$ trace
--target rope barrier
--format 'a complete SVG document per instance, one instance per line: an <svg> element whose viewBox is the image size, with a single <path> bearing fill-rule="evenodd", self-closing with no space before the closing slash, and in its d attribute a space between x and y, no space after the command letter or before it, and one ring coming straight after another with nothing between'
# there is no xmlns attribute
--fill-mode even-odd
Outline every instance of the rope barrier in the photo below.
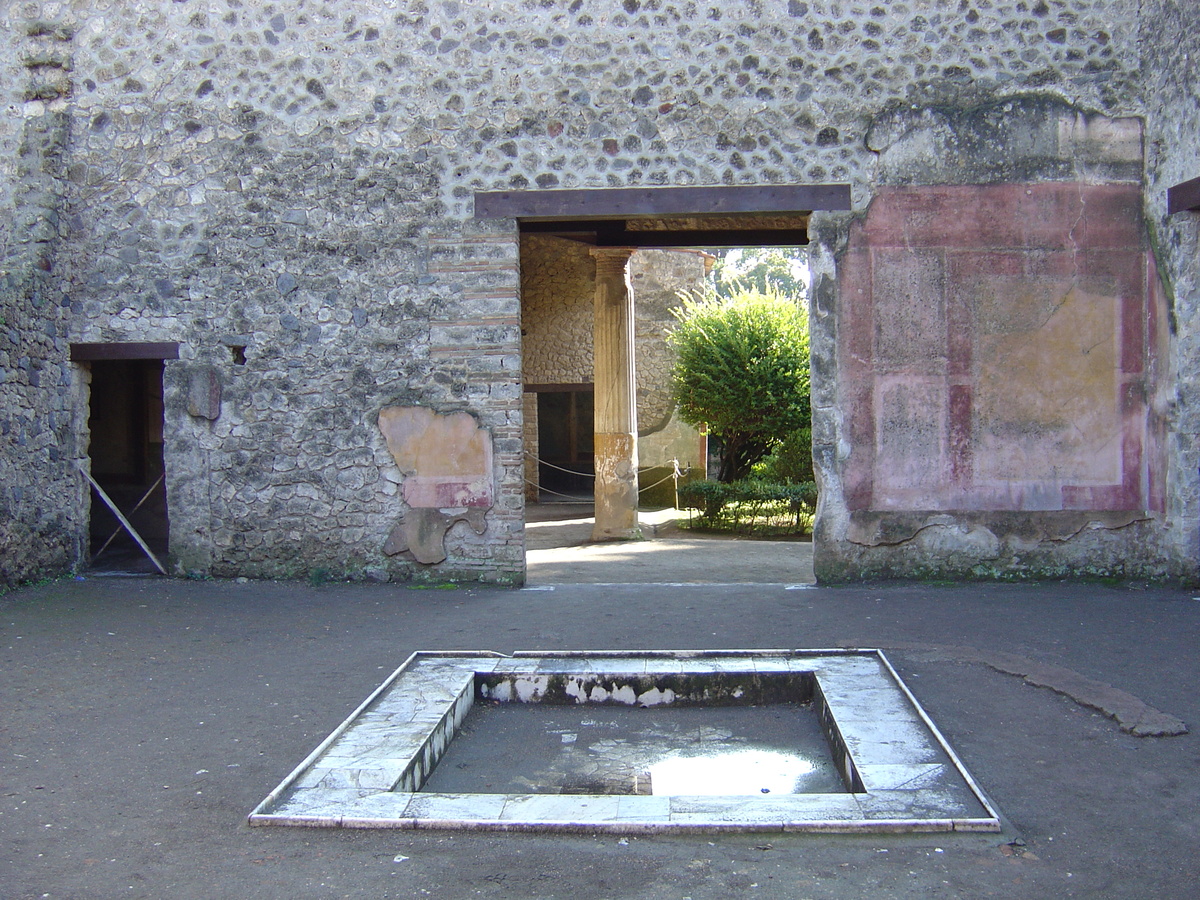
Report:
<svg viewBox="0 0 1200 900"><path fill-rule="evenodd" d="M653 484L639 489L639 494L652 489L664 483L677 477L676 473L672 473ZM648 468L654 468L653 466Z"/></svg>
<svg viewBox="0 0 1200 900"><path fill-rule="evenodd" d="M649 491L672 479L678 480L691 472L691 465L682 470L677 459L672 459L673 471L655 483L639 489L639 494ZM594 474L572 470L544 461L530 451L523 451L525 456L541 465L572 475L580 477L595 479ZM570 499L579 499L573 495L564 494L544 487L538 483L526 478L525 483L539 489L539 491ZM660 466L645 466L638 469L639 473L660 468Z"/></svg>
<svg viewBox="0 0 1200 900"><path fill-rule="evenodd" d="M590 478L595 478L594 474L578 471L571 470L548 462L541 459L529 451L524 451L525 456L532 459L540 465L544 465L550 468L569 474L581 477Z"/></svg>
<svg viewBox="0 0 1200 900"><path fill-rule="evenodd" d="M546 493L572 500L580 502L588 502L585 498L581 498L577 495L570 495L552 490L528 479L522 479L529 485L538 488L539 493Z"/></svg>

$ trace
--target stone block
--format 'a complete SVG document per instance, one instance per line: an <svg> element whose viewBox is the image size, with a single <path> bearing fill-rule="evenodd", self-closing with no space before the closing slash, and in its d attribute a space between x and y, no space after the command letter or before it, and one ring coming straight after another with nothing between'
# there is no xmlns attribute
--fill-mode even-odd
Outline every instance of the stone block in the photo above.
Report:
<svg viewBox="0 0 1200 900"><path fill-rule="evenodd" d="M214 368L200 368L189 372L187 384L187 411L189 415L214 421L221 415L222 385L220 377Z"/></svg>

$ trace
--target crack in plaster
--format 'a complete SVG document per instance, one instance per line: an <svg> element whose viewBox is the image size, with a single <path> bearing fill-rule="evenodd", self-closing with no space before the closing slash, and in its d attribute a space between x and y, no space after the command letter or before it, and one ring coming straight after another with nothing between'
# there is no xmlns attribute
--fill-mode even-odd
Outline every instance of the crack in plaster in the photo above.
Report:
<svg viewBox="0 0 1200 900"><path fill-rule="evenodd" d="M961 522L949 514L941 514L916 527L913 531L903 536L892 539L880 538L855 537L852 531L847 538L851 543L866 547L897 547L913 542L923 533L931 529L957 527L963 530L964 534L981 529L995 536L995 532L981 524L973 524ZM1077 526L1069 530L1047 533L1042 528L1035 537L1036 542L1066 543L1071 541L1087 530L1118 531L1142 522L1150 521L1152 517L1145 515L1132 515L1122 521L1114 522L1103 522L1090 517ZM1088 515L1081 511L1082 516Z"/></svg>

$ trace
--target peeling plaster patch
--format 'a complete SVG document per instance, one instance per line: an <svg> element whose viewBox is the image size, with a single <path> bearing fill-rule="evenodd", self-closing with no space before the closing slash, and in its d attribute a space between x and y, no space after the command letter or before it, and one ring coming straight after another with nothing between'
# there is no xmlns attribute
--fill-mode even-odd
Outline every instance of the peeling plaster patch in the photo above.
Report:
<svg viewBox="0 0 1200 900"><path fill-rule="evenodd" d="M1110 118L1073 108L1062 100L1045 94L1010 97L968 108L892 108L874 117L866 135L866 146L880 155L880 178L886 183L947 183L970 184L1046 178L1065 179L1084 171L1105 178L1134 181L1141 177L1143 128L1140 118Z"/></svg>
<svg viewBox="0 0 1200 900"><path fill-rule="evenodd" d="M962 512L954 514L927 512L885 514L864 511L851 513L847 539L853 543L870 547L898 545L925 538L924 533L932 528L940 531L937 542L960 549L971 546L988 551L975 554L981 558L994 558L991 552L992 541L996 540L1009 549L1027 550L1035 548L1044 542L1061 542L1070 540L1086 530L1117 530L1148 519L1147 515L1136 512L1087 512L1059 511L1041 512L1035 518L1026 513L996 512Z"/></svg>
<svg viewBox="0 0 1200 900"><path fill-rule="evenodd" d="M379 426L393 457L404 476L403 497L410 506L421 508L490 508L493 504L492 463L493 457L491 436L470 413L460 412L444 416L423 407L388 407L380 411Z"/></svg>
<svg viewBox="0 0 1200 900"><path fill-rule="evenodd" d="M414 508L408 511L393 528L382 551L387 555L394 556L409 551L419 563L434 564L444 561L447 556L444 544L444 538L450 527L460 521L467 522L476 534L482 535L486 529L485 517L486 509L470 509L456 513L433 509Z"/></svg>
<svg viewBox="0 0 1200 900"><path fill-rule="evenodd" d="M954 524L932 526L921 531L916 539L924 552L942 556L957 554L973 559L989 560L998 558L1001 553L1001 543L994 533L985 527Z"/></svg>
<svg viewBox="0 0 1200 900"><path fill-rule="evenodd" d="M478 535L486 530L484 516L494 503L492 435L480 426L473 416L465 412L443 415L422 407L387 407L379 413L379 426L394 460L403 475L402 496L410 508L393 529L384 547L384 554L393 555L408 551L422 564L440 563L446 559L445 535L455 523L465 520Z"/></svg>
<svg viewBox="0 0 1200 900"><path fill-rule="evenodd" d="M1112 119L1097 115L1086 115L1078 111L1073 115L1063 115L1058 120L1058 145L1061 153L1080 156L1088 164L1120 163L1140 164L1143 158L1143 127L1140 119L1131 117Z"/></svg>
<svg viewBox="0 0 1200 900"><path fill-rule="evenodd" d="M222 397L222 386L219 377L212 367L203 367L189 374L188 383L187 410L190 415L214 421L220 416Z"/></svg>

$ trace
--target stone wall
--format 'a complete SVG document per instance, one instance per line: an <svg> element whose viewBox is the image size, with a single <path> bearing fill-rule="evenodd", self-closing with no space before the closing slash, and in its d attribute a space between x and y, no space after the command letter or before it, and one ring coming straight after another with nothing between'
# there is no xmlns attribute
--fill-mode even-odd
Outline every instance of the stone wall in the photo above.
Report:
<svg viewBox="0 0 1200 900"><path fill-rule="evenodd" d="M70 341L178 341L181 357L166 366L166 445L173 571L282 577L320 572L354 576L523 578L519 252L516 223L473 220L473 193L492 190L848 182L856 212L813 215L815 441L823 489L818 538L834 550L827 578L864 573L842 527L849 519L839 474L853 447L837 385L841 268L855 228L885 187L984 184L1138 182L1126 156L1080 168L1060 146L993 144L1009 133L974 112L1013 105L1027 119L1111 122L1148 115L1151 218L1175 306L1170 375L1186 376L1198 355L1188 326L1194 313L1195 231L1187 217L1166 224L1158 211L1163 186L1196 174L1192 71L1195 14L1184 0L1140 0L1024 0L1019 3L825 0L735 0L710 4L640 0L604 5L517 0L413 2L231 0L97 4L19 1L3 7L5 36L43 32L71 49L69 103L16 107L9 85L0 137L0 197L14 202L24 182L9 154L31 130L69 135L67 155L34 154L67 176L51 270L42 293L14 289L8 262L5 304L29 304L28 332L46 334L38 386L7 361L3 416L29 400L27 435L73 460L87 405L64 399L86 375L62 368ZM376 424L385 406L469 413L493 436L495 497L480 534L466 521L449 530L446 561L433 567L382 550L404 507L399 473ZM1045 571L1138 553L1140 572L1178 574L1195 570L1195 498L1196 434L1185 387L1165 442L1167 511L1131 529L1107 531L1080 557L1070 547L1095 541L1092 531L1046 546ZM81 481L61 490L32 462L2 480L13 521L38 533L57 530L75 560L84 530ZM921 571L926 556L948 571L965 569L954 554L912 546L896 549L897 573ZM977 167L993 145L1021 149L1022 166ZM21 51L4 49L0 67L15 72ZM47 310L69 297L70 326ZM41 497L35 507L15 498L14 487ZM59 204L52 189L27 202ZM42 76L68 71L46 59Z"/></svg>
<svg viewBox="0 0 1200 900"><path fill-rule="evenodd" d="M460 524L447 535L448 558L435 576L520 580L522 572L517 254L514 231L446 215L457 181L441 155L439 131L409 101L433 79L411 72L409 25L377 19L372 4L222 5L120 4L76 23L75 141L70 174L69 282L75 304L76 341L180 341L180 359L167 365L165 380L168 497L173 571L277 577L311 574L381 578L425 577L431 570L406 557L382 554L389 534L406 509L397 486L402 480L375 422L384 407L413 406L472 413L494 437L496 496L483 536ZM191 401L197 393L221 396L216 408L198 410Z"/></svg>
<svg viewBox="0 0 1200 900"><path fill-rule="evenodd" d="M438 195L450 220L469 219L473 189L854 180L874 167L864 142L865 114L900 104L965 104L996 95L1040 88L1087 106L1110 111L1138 108L1137 0L1047 0L992 9L969 4L949 12L932 5L742 0L713 6L636 0L599 12L584 4L413 2L388 11L364 0L239 3L127 3L97 9L45 3L76 29L76 110L101 147L117 142L129 182L156 185L154 208L171 209L182 230L191 212L205 220L201 188L221 191L238 172L235 161L306 141L333 150L341 139L354 148L353 171L382 176L387 156L371 156L389 147L441 174Z"/></svg>
<svg viewBox="0 0 1200 900"><path fill-rule="evenodd" d="M593 380L593 311L595 288L595 265L586 244L555 237L527 234L520 238L521 271L520 276L523 386L591 384ZM542 488L539 463L538 399L535 390L523 393L524 496L528 502L538 502Z"/></svg>
<svg viewBox="0 0 1200 900"><path fill-rule="evenodd" d="M630 260L629 275L635 301L636 375L639 437L644 439L665 429L671 421L675 408L671 387L671 377L675 356L665 334L677 322L673 314L682 304L681 295L689 295L703 290L707 272L704 254L694 251L640 250Z"/></svg>
<svg viewBox="0 0 1200 900"><path fill-rule="evenodd" d="M587 384L593 382L593 310L595 290L595 265L586 244L550 236L524 235L521 239L521 313L523 382L528 385L565 384Z"/></svg>
<svg viewBox="0 0 1200 900"><path fill-rule="evenodd" d="M702 252L690 251L639 250L631 259L629 268L635 301L636 374L639 436L639 501L644 506L671 506L675 503L673 475L675 461L690 477L706 477L707 443L695 428L679 418L670 386L675 355L664 334L676 321L672 312L680 307L682 294L693 294L700 290L708 273L708 259Z"/></svg>
<svg viewBox="0 0 1200 900"><path fill-rule="evenodd" d="M1147 100L1147 172L1145 200L1149 225L1168 303L1171 341L1167 494L1168 504L1164 527L1177 548L1200 547L1200 321L1200 212L1166 213L1167 188L1200 176L1200 111L1195 98L1200 95L1200 31L1196 6L1186 0L1152 0L1144 5L1144 66ZM1196 573L1196 559L1190 560L1190 572ZM1169 36L1169 40L1154 40L1158 36Z"/></svg>
<svg viewBox="0 0 1200 900"><path fill-rule="evenodd" d="M65 170L71 123L64 99L70 62L69 31L42 22L21 20L10 5L1 15L0 26L11 39L0 42L0 158L0 515L0 590L44 574L68 570L82 558L85 499L82 478L77 469L77 381L68 361L66 301L57 278Z"/></svg>
<svg viewBox="0 0 1200 900"><path fill-rule="evenodd" d="M10 38L0 43L0 206L7 214L0 219L0 254L7 257L10 246L17 157L24 117L23 113L28 77L22 58L27 42L21 34L23 24L10 5L0 10L0 29Z"/></svg>

